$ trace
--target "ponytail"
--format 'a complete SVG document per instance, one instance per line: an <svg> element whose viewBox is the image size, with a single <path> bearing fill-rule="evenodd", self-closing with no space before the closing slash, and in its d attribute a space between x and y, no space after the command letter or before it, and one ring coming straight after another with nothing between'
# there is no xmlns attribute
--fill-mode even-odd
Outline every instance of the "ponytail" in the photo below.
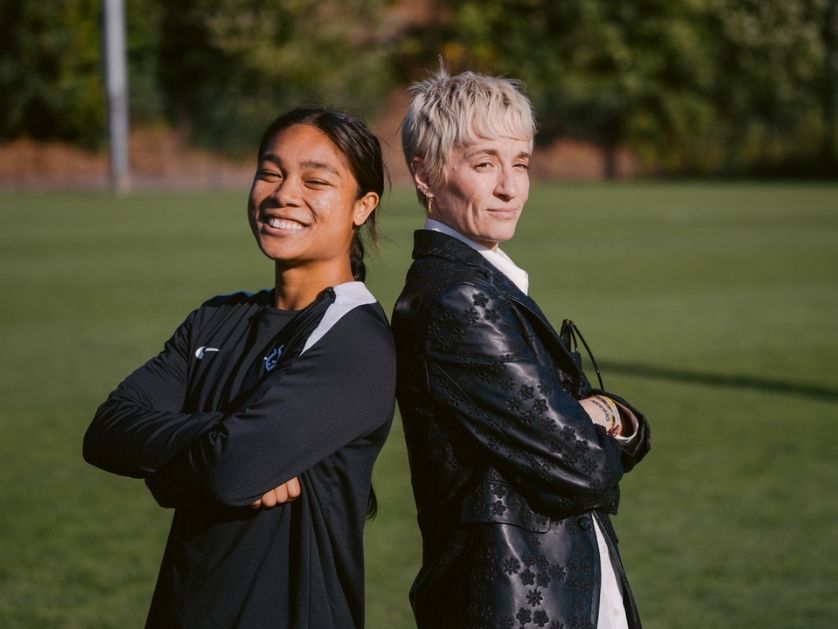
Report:
<svg viewBox="0 0 838 629"><path fill-rule="evenodd" d="M366 275L366 269L364 261L365 248L358 229L354 233L350 249L350 261L352 274L354 280L364 282Z"/></svg>
<svg viewBox="0 0 838 629"><path fill-rule="evenodd" d="M377 246L376 212L374 212L368 217L366 222L355 230L350 247L350 261L351 269L354 280L359 281L365 281L366 273L366 269L364 261L365 253L365 244L360 231L366 227L367 233L374 250Z"/></svg>

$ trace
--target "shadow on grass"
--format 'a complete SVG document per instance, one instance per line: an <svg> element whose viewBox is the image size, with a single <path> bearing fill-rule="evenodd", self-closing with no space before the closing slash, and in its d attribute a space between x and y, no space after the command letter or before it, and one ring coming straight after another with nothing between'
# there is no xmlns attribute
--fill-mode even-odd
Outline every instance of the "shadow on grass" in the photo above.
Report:
<svg viewBox="0 0 838 629"><path fill-rule="evenodd" d="M668 368L629 362L603 360L599 364L601 371L609 371L637 377L741 389L753 389L772 393L799 396L830 402L838 402L838 388L790 382L774 379L741 374L727 375L673 368Z"/></svg>

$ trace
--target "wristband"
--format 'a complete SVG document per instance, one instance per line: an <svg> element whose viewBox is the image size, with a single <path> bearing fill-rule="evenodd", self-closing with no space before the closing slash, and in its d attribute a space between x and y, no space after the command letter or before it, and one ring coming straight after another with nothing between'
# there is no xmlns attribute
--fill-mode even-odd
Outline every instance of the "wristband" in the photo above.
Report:
<svg viewBox="0 0 838 629"><path fill-rule="evenodd" d="M611 437L619 434L621 427L619 412L615 402L607 396L601 395L594 395L591 399L594 403L604 414L606 418L606 431Z"/></svg>

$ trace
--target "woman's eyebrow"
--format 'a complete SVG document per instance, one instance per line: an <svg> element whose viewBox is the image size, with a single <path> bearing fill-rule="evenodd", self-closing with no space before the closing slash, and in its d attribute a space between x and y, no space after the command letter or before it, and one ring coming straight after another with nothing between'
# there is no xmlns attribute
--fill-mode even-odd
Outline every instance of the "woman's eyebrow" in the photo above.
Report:
<svg viewBox="0 0 838 629"><path fill-rule="evenodd" d="M275 154L271 153L266 153L261 155L259 161L260 163L265 162L269 162L277 166L281 166L281 161Z"/></svg>
<svg viewBox="0 0 838 629"><path fill-rule="evenodd" d="M466 152L466 157L471 158L480 155L488 155L497 156L500 154L496 149L476 147Z"/></svg>
<svg viewBox="0 0 838 629"><path fill-rule="evenodd" d="M466 152L466 157L470 158L479 155L483 155L500 156L500 151L496 149L492 148L475 148ZM531 152L523 150L516 155L516 158L531 158Z"/></svg>
<svg viewBox="0 0 838 629"><path fill-rule="evenodd" d="M336 175L340 175L337 169L331 165L327 163L314 160L306 160L300 163L300 167L305 168L319 170L325 170L331 173Z"/></svg>
<svg viewBox="0 0 838 629"><path fill-rule="evenodd" d="M338 175L340 174L337 169L328 163L315 160L305 160L299 163L299 167L306 169L324 170L331 173ZM282 160L276 155L272 153L266 153L261 156L260 162L269 162L279 167L282 167Z"/></svg>

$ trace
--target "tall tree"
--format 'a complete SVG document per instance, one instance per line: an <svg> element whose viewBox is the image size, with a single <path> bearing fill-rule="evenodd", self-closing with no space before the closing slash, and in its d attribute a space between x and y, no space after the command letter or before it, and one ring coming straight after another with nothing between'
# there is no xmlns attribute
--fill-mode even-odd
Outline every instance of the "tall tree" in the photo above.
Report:
<svg viewBox="0 0 838 629"><path fill-rule="evenodd" d="M824 64L821 94L823 129L823 137L821 147L821 157L828 170L832 172L838 171L838 113L838 0L825 0L821 33Z"/></svg>
<svg viewBox="0 0 838 629"><path fill-rule="evenodd" d="M15 0L0 0L0 39L3 49L0 64L0 138L12 138L22 134L37 139L56 139L77 141L87 146L97 146L104 138L105 104L101 76L101 41L99 25L100 3L96 0L42 0L38 2L19 2Z"/></svg>
<svg viewBox="0 0 838 629"><path fill-rule="evenodd" d="M823 13L818 6L821 0L708 0L705 40L709 42L710 63L714 70L712 97L717 124L724 136L725 168L737 170L747 169L755 165L770 168L781 166L807 153L814 156L818 149L818 98L823 56L819 32Z"/></svg>
<svg viewBox="0 0 838 629"><path fill-rule="evenodd" d="M552 2L548 0L461 0L451 3L452 15L446 26L448 39L443 48L453 65L504 73L523 79L538 111L541 128L540 141L547 142L558 136L574 136L592 140L605 148L604 174L613 175L615 149L628 142L654 144L661 135L677 135L680 127L691 127L691 118L707 114L700 103L685 97L689 87L707 82L702 46L692 27L696 10L690 3L659 0L579 0L571 2Z"/></svg>
<svg viewBox="0 0 838 629"><path fill-rule="evenodd" d="M382 43L378 25L384 0L353 0L348 2L308 0L267 4L256 0L187 0L164 5L162 17L160 78L170 113L189 126L194 137L208 144L231 150L251 148L254 140L270 118L284 108L302 104L326 104L368 113L381 105L392 82L388 73L388 51Z"/></svg>
<svg viewBox="0 0 838 629"><path fill-rule="evenodd" d="M543 142L564 134L592 140L605 149L604 173L613 174L615 148L625 144L665 171L707 171L724 167L743 169L753 162L774 163L812 143L820 72L819 23L812 8L821 0L573 0L453 0L442 20L443 40L441 49L453 67L473 67L523 78L538 110Z"/></svg>

